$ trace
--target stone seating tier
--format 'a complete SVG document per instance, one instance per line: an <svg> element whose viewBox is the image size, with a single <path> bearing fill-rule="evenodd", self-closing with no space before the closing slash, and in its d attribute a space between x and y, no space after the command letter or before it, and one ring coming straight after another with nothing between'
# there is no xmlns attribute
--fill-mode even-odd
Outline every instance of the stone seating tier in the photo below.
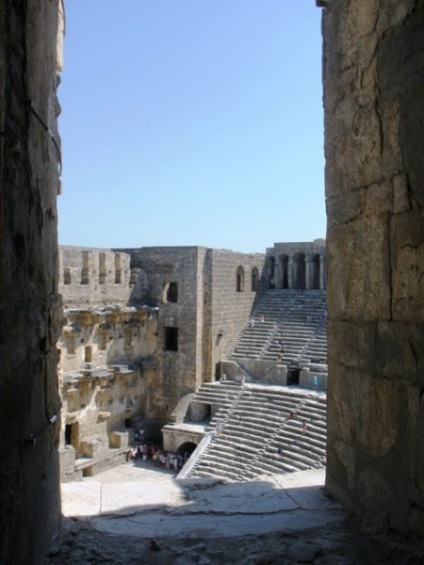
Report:
<svg viewBox="0 0 424 565"><path fill-rule="evenodd" d="M326 434L326 401L324 395L285 387L269 386L256 383L242 385L233 400L233 406L225 412L218 410L210 423L210 429L219 430L191 471L189 477L222 476L232 480L250 480L262 474L282 473L325 466ZM209 383L209 392L221 386ZM297 418L289 418L290 411L296 411ZM307 431L303 430L303 420L307 421Z"/></svg>
<svg viewBox="0 0 424 565"><path fill-rule="evenodd" d="M229 359L238 360L249 359L271 361L288 366L309 367L312 363L322 365L319 369L311 368L313 371L326 374L327 370L326 364L327 354L325 325L326 317L326 303L324 291L271 290L266 292L254 311L254 326L244 328L228 356ZM281 359L281 346L284 351Z"/></svg>

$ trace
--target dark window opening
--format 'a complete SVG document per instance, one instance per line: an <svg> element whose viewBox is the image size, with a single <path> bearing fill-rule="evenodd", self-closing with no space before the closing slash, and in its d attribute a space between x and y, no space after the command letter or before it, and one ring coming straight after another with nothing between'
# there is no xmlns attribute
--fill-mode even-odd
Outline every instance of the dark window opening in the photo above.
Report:
<svg viewBox="0 0 424 565"><path fill-rule="evenodd" d="M306 276L305 255L302 253L296 253L293 258L294 264L293 262L294 272L294 288L297 289L304 290L306 286L305 287Z"/></svg>
<svg viewBox="0 0 424 565"><path fill-rule="evenodd" d="M237 268L236 279L236 291L239 292L243 292L244 290L244 271L242 267L241 266Z"/></svg>
<svg viewBox="0 0 424 565"><path fill-rule="evenodd" d="M167 302L176 303L178 302L178 283L176 282L170 282L168 286L166 294L166 298Z"/></svg>
<svg viewBox="0 0 424 565"><path fill-rule="evenodd" d="M64 275L63 273L64 279L64 284L67 285L71 284L71 271L68 267L64 269Z"/></svg>
<svg viewBox="0 0 424 565"><path fill-rule="evenodd" d="M87 363L91 363L92 361L92 347L90 346L86 346L85 349L85 362Z"/></svg>
<svg viewBox="0 0 424 565"><path fill-rule="evenodd" d="M178 351L178 328L176 327L166 327L165 330L165 350L170 351Z"/></svg>
<svg viewBox="0 0 424 565"><path fill-rule="evenodd" d="M70 424L66 424L65 429L65 444L67 445L71 445L72 433L72 425Z"/></svg>
<svg viewBox="0 0 424 565"><path fill-rule="evenodd" d="M288 386L299 385L300 377L300 369L289 369L288 371L287 380L287 384Z"/></svg>
<svg viewBox="0 0 424 565"><path fill-rule="evenodd" d="M319 289L320 287L320 259L319 255L314 255L312 258L312 286L311 284L312 289Z"/></svg>
<svg viewBox="0 0 424 565"><path fill-rule="evenodd" d="M288 275L289 269L289 259L287 255L282 255L281 257L280 255L281 275L281 288L284 289L288 289L289 287L289 279Z"/></svg>
<svg viewBox="0 0 424 565"><path fill-rule="evenodd" d="M79 436L79 423L75 422L77 423L70 424L66 424L65 427L65 445L71 445L76 449L78 448Z"/></svg>

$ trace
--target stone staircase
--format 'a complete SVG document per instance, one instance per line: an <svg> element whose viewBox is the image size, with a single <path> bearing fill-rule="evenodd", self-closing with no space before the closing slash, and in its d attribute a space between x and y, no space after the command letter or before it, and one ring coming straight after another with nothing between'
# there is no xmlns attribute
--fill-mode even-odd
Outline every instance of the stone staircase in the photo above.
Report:
<svg viewBox="0 0 424 565"><path fill-rule="evenodd" d="M327 347L326 324L324 322L314 335L308 342L300 355L299 364L303 367L308 367L312 373L327 373Z"/></svg>
<svg viewBox="0 0 424 565"><path fill-rule="evenodd" d="M298 389L258 384L243 384L230 381L204 384L193 399L197 402L204 402L214 407L209 429L215 431L214 437L207 448L193 466L188 477L224 477L231 480L240 481L252 480L261 475L290 472L325 466L326 432L326 398L324 394ZM296 417L290 417L290 413L296 413Z"/></svg>
<svg viewBox="0 0 424 565"><path fill-rule="evenodd" d="M238 381L225 380L208 383L203 383L201 387L193 396L191 402L196 404L196 402L209 405L212 409L211 413L212 417L209 423L208 429L214 429L216 422L223 422L236 404L242 392L243 388L242 383Z"/></svg>
<svg viewBox="0 0 424 565"><path fill-rule="evenodd" d="M248 324L241 333L234 346L227 356L229 360L240 361L244 359L252 359L277 362L291 367L318 366L326 373L327 357L326 326L326 300L325 291L270 290L265 293L252 316L253 324Z"/></svg>

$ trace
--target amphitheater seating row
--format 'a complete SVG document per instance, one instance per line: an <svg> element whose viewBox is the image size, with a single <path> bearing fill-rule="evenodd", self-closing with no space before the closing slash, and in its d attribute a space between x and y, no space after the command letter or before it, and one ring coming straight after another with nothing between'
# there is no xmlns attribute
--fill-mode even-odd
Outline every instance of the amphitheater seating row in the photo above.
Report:
<svg viewBox="0 0 424 565"><path fill-rule="evenodd" d="M252 359L268 361L273 361L289 366L308 367L314 372L327 372L326 307L325 291L270 290L265 293L256 308L250 321L242 331L232 350L228 354L228 359L238 361L245 359Z"/></svg>
<svg viewBox="0 0 424 565"><path fill-rule="evenodd" d="M325 466L326 428L326 400L323 394L292 388L249 383L243 384L230 381L204 384L192 400L212 405L214 415L209 424L209 429L215 431L215 435L207 448L196 462L188 476L193 477L213 477L220 476L237 481L251 480L262 475L291 472Z"/></svg>

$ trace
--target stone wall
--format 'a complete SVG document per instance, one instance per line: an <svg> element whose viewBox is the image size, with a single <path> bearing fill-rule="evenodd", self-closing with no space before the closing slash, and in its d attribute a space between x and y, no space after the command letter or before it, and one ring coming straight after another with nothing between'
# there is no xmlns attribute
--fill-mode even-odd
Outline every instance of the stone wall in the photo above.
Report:
<svg viewBox="0 0 424 565"><path fill-rule="evenodd" d="M56 370L57 358L55 342L60 332L61 304L57 291L57 222L56 199L59 189L59 140L56 129L56 119L60 109L55 95L58 83L57 72L60 68L61 39L57 31L61 27L60 4L57 0L49 2L38 0L0 0L0 192L0 461L0 563L16 564L41 563L50 539L59 524L60 500L57 446L60 420L57 416L60 409Z"/></svg>
<svg viewBox="0 0 424 565"><path fill-rule="evenodd" d="M247 322L260 291L265 259L265 255L257 253L253 254L236 253L232 251L211 249L208 253L208 258L210 262L210 284L209 291L211 295L210 345L211 349L211 368L209 372L210 378L214 381L217 362L222 360ZM258 275L257 284L252 291L252 273L257 271Z"/></svg>
<svg viewBox="0 0 424 565"><path fill-rule="evenodd" d="M104 249L97 249L66 246L59 246L59 291L64 297L64 306L73 306L118 304L127 305L139 279L138 273L134 273L131 278L130 263L130 256L126 253Z"/></svg>
<svg viewBox="0 0 424 565"><path fill-rule="evenodd" d="M87 364L94 366L103 366L119 364L137 363L140 367L149 362L158 355L157 333L158 329L158 311L147 307L108 307L83 310L75 309L64 309L64 316L65 323L58 345L60 356L60 369L64 373L81 369Z"/></svg>
<svg viewBox="0 0 424 565"><path fill-rule="evenodd" d="M423 219L424 189L424 2L420 0L386 1L331 0L324 13L324 72L327 227L328 293L328 346L329 366L327 487L342 501L374 526L409 531L424 536L424 422L423 378L424 340L424 223Z"/></svg>
<svg viewBox="0 0 424 565"><path fill-rule="evenodd" d="M89 457L97 460L90 468L99 470L111 456L110 447L126 447L113 445L111 434L119 431L129 419L156 419L156 412L150 398L155 397L154 389L160 377L158 359L158 309L146 307L133 307L107 306L82 309L64 309L65 324L58 345L60 357L60 388L63 406L60 458L61 480L71 480L81 475L72 470L76 462L78 469L82 461L77 458ZM69 426L73 426L72 441L70 435ZM156 437L160 431L154 430ZM121 463L118 457L116 464Z"/></svg>
<svg viewBox="0 0 424 565"><path fill-rule="evenodd" d="M202 316L203 290L202 267L206 250L199 247L150 247L136 250L128 250L131 255L131 268L143 270L146 274L147 282L146 300L148 304L159 306L157 336L159 365L158 380L151 384L151 392L150 399L152 411L165 423L182 396L197 389L201 385L203 374L203 356L202 352L203 334L203 320Z"/></svg>
<svg viewBox="0 0 424 565"><path fill-rule="evenodd" d="M74 469L75 463L84 463L84 458L93 459L88 468L111 457L111 449L127 448L133 438L132 431L124 429L126 422L132 418L139 419L143 414L146 402L146 384L140 369L125 365L105 368L91 367L61 375L60 384L63 405L62 418L62 431L60 445L61 479L68 480L77 477Z"/></svg>

